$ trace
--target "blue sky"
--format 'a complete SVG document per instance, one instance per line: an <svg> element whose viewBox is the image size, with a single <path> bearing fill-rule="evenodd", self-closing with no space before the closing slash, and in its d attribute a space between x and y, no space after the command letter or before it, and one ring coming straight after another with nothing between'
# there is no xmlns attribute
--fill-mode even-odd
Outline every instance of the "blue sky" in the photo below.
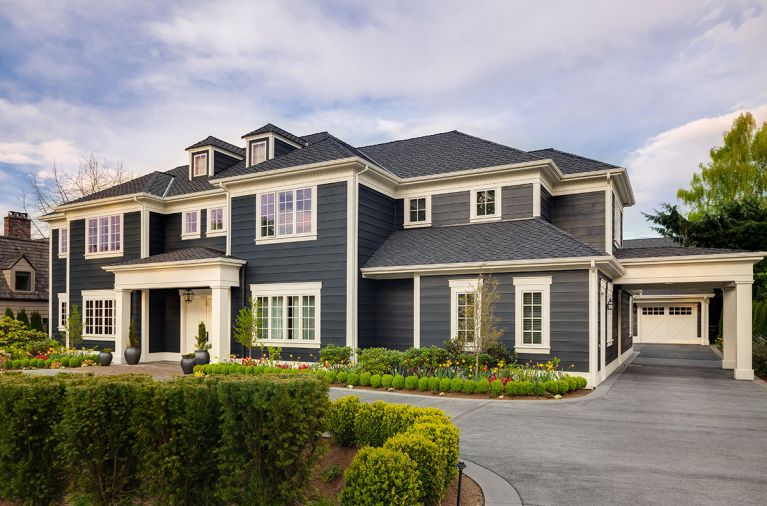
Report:
<svg viewBox="0 0 767 506"><path fill-rule="evenodd" d="M674 198L676 188L684 186L740 110L752 110L760 121L767 121L767 1L616 1L482 2L469 5L464 1L415 2L297 1L175 1L45 2L0 0L0 186L0 209L17 208L29 174L47 175L53 163L74 169L80 156L94 155L113 163L120 162L135 174L169 169L186 162L184 148L210 134L231 141L269 121L297 134L327 130L355 145L457 129L522 149L558 148L628 167L639 204L626 212L626 237L648 236L649 230L640 213Z"/></svg>

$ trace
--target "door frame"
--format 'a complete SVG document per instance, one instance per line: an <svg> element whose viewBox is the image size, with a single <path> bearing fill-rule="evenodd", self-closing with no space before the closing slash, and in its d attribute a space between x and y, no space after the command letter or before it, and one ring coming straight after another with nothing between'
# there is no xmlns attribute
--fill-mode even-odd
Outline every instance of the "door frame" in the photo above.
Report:
<svg viewBox="0 0 767 506"><path fill-rule="evenodd" d="M179 335L179 348L181 355L194 352L194 349L188 349L188 332L186 318L187 320L187 311L189 303L184 300L184 293L187 289L179 289L180 304ZM205 297L209 300L208 304L211 311L211 320L212 318L212 290L209 288L192 288L195 298L199 297ZM211 321L206 321L206 326L208 329L208 335L210 335L210 331Z"/></svg>

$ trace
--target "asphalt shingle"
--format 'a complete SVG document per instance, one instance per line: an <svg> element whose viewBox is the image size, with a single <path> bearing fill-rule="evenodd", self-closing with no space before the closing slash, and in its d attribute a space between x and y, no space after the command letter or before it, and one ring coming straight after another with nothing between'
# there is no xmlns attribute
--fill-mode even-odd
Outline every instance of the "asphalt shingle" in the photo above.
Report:
<svg viewBox="0 0 767 506"><path fill-rule="evenodd" d="M240 156L245 156L245 149L224 141L212 136L208 136L207 138L192 145L187 148L187 150L192 149L199 147L215 146L221 149Z"/></svg>
<svg viewBox="0 0 767 506"><path fill-rule="evenodd" d="M615 256L619 259L642 258L667 257L695 255L725 254L743 252L744 250L717 248L686 247L668 238L644 238L638 239L624 240L621 248L615 251Z"/></svg>
<svg viewBox="0 0 767 506"><path fill-rule="evenodd" d="M298 144L303 145L307 144L306 140L291 133L271 123L267 123L267 124L242 136L242 138L248 137L256 135L263 133L275 133Z"/></svg>
<svg viewBox="0 0 767 506"><path fill-rule="evenodd" d="M33 293L24 293L14 292L8 284L5 276L0 276L0 299L38 300L46 300L48 296L48 239L19 239L0 235L0 266L4 269L10 269L23 256L35 270L35 285Z"/></svg>
<svg viewBox="0 0 767 506"><path fill-rule="evenodd" d="M614 169L619 167L615 165L558 150L551 148L532 151L528 152L543 159L550 159L554 161L561 171L565 174L571 174Z"/></svg>
<svg viewBox="0 0 767 506"><path fill-rule="evenodd" d="M118 263L112 265L138 265L169 262L179 262L219 258L223 257L230 258L235 258L228 256L223 252L215 249L204 247L192 247L155 255Z"/></svg>

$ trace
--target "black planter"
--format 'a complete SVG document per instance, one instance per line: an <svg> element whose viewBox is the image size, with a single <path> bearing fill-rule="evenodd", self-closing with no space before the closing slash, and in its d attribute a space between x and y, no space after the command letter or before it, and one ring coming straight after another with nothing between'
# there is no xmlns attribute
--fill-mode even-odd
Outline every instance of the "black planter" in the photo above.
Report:
<svg viewBox="0 0 767 506"><path fill-rule="evenodd" d="M210 363L210 353L206 350L196 350L194 353L195 357L194 358L196 365L205 365Z"/></svg>
<svg viewBox="0 0 767 506"><path fill-rule="evenodd" d="M195 360L194 358L182 358L180 363L181 367L182 370L184 374L192 374L193 372L194 366L196 365Z"/></svg>
<svg viewBox="0 0 767 506"><path fill-rule="evenodd" d="M111 364L113 357L112 352L100 351L98 355L98 362L100 366L108 366Z"/></svg>
<svg viewBox="0 0 767 506"><path fill-rule="evenodd" d="M138 364L141 356L141 349L137 347L127 347L124 352L124 356L125 360L128 365L134 365Z"/></svg>

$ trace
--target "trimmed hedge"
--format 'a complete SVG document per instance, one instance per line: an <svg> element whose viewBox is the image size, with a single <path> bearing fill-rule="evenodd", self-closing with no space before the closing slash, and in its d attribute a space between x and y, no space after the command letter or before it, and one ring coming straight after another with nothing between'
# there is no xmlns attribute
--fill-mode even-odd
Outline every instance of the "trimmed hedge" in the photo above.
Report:
<svg viewBox="0 0 767 506"><path fill-rule="evenodd" d="M420 485L418 500L429 505L439 503L444 493L444 468L440 461L440 450L435 443L423 435L415 433L401 433L391 437L384 443L384 448L393 450L405 454L415 463Z"/></svg>
<svg viewBox="0 0 767 506"><path fill-rule="evenodd" d="M362 404L357 396L347 396L338 399L331 406L327 420L327 426L333 440L338 446L353 446L355 442L355 423L357 414Z"/></svg>
<svg viewBox="0 0 767 506"><path fill-rule="evenodd" d="M405 454L391 449L367 447L358 452L344 474L345 485L341 492L340 501L342 506L389 505L396 506L410 506L418 503L420 484L418 480L417 465Z"/></svg>

